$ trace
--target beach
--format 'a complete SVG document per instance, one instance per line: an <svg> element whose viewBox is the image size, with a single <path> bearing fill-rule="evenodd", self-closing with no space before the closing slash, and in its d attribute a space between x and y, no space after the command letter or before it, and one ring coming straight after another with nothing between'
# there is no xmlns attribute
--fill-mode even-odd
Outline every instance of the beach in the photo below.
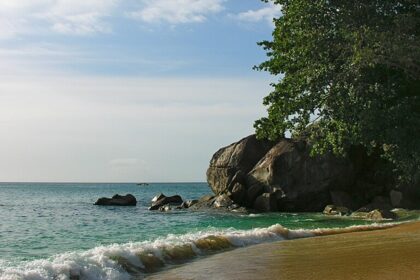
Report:
<svg viewBox="0 0 420 280"><path fill-rule="evenodd" d="M246 248L242 248L218 254L147 277L148 280L167 279L309 279L325 279L420 279L420 222L413 222L389 228L370 231L353 232L260 244Z"/></svg>

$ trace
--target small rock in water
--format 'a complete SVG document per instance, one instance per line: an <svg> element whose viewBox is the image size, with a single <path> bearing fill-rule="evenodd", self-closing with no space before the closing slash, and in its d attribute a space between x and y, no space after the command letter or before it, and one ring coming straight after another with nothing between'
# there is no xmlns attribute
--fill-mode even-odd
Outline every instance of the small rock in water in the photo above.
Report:
<svg viewBox="0 0 420 280"><path fill-rule="evenodd" d="M397 217L397 215L396 214L392 212L387 210L383 210L375 209L367 214L367 218L370 219L375 220L392 219L396 219Z"/></svg>
<svg viewBox="0 0 420 280"><path fill-rule="evenodd" d="M178 195L170 196L168 197L162 194L159 195L154 198L161 198L155 201L152 200L152 204L150 208L149 206L149 210L158 210L163 206L167 205L176 206L180 206L183 202L182 198Z"/></svg>
<svg viewBox="0 0 420 280"><path fill-rule="evenodd" d="M94 205L113 206L134 206L138 203L136 199L133 195L129 194L122 196L117 194L110 198L102 197L97 200Z"/></svg>

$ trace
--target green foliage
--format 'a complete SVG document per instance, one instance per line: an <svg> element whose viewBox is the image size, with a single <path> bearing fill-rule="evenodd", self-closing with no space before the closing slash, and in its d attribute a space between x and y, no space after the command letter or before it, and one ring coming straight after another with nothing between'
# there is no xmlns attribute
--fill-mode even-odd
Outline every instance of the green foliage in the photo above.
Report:
<svg viewBox="0 0 420 280"><path fill-rule="evenodd" d="M284 15L274 20L275 28L272 41L266 41L259 43L267 52L268 60L255 67L279 77L278 82L273 84L273 91L263 100L268 109L268 116L257 120L255 126L258 138L267 138L273 140L283 137L286 131L290 131L295 138L303 134L313 142L313 153L322 153L330 151L343 156L350 145L361 144L370 150L379 150L382 156L393 163L402 181L411 181L420 176L420 45L419 37L420 27L420 0L276 0L275 3Z"/></svg>

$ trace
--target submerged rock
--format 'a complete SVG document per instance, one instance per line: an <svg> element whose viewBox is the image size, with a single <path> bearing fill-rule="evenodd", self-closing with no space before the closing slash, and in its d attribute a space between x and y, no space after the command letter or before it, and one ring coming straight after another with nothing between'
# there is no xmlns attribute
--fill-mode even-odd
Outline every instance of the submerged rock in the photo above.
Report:
<svg viewBox="0 0 420 280"><path fill-rule="evenodd" d="M367 218L370 219L375 220L392 219L396 219L397 217L398 216L394 213L388 210L383 210L375 209L367 214Z"/></svg>
<svg viewBox="0 0 420 280"><path fill-rule="evenodd" d="M133 195L129 194L122 196L117 194L110 198L102 197L97 200L94 205L114 206L136 206L137 202L136 198Z"/></svg>

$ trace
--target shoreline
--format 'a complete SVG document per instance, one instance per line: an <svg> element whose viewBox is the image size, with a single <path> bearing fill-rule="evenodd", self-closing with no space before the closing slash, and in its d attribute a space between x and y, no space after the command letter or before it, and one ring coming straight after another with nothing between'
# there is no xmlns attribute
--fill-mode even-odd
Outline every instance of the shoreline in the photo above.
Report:
<svg viewBox="0 0 420 280"><path fill-rule="evenodd" d="M420 222L410 222L383 229L379 229L371 231L360 231L320 236L261 244L220 253L145 277L150 280L161 279L295 279L400 279L420 279Z"/></svg>

